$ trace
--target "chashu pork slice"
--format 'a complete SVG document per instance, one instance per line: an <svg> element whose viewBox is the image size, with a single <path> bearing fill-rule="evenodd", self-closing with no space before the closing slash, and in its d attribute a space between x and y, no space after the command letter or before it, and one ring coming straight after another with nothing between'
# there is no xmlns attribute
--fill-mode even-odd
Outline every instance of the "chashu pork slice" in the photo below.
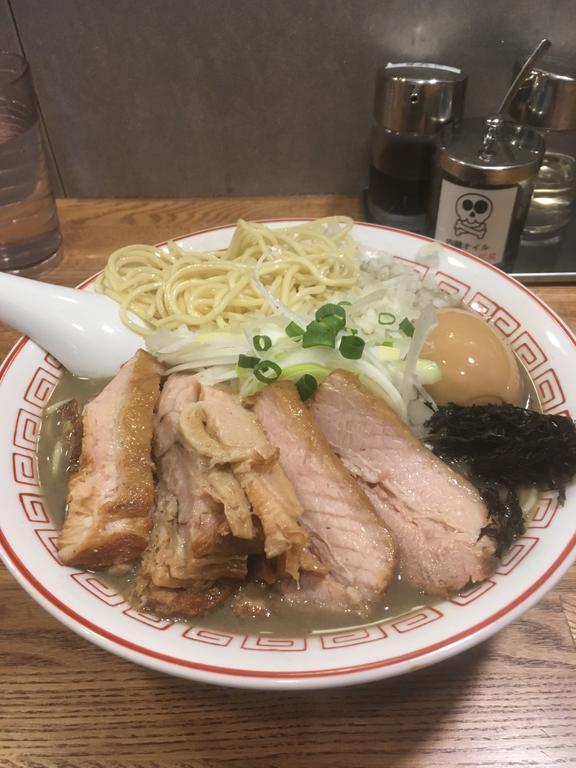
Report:
<svg viewBox="0 0 576 768"><path fill-rule="evenodd" d="M109 566L129 562L138 557L147 545L150 527L150 514L154 500L154 490L151 455L153 413L159 396L161 365L149 354L140 350L119 372L100 394L85 406L83 413L81 454L77 471L70 476L68 486L67 515L59 537L59 557L64 564L91 567Z"/></svg>
<svg viewBox="0 0 576 768"><path fill-rule="evenodd" d="M481 581L492 573L495 567L494 546L491 540L481 534L482 528L487 525L488 511L476 489L424 446L383 400L361 384L353 374L341 370L331 373L316 392L311 407L317 421L333 449L342 459L347 468L358 480L383 521L394 535L398 549L401 575L428 593L443 595L460 590L468 583Z"/></svg>
<svg viewBox="0 0 576 768"><path fill-rule="evenodd" d="M307 534L299 522L303 511L292 484L286 475L278 459L278 450L269 440L263 428L253 413L242 406L238 396L207 386L202 388L201 399L197 406L186 411L182 416L180 427L188 443L217 466L228 466L249 501L253 515L259 520L264 535L264 551L267 559L276 559L280 571L284 570L296 580L302 563L303 552L307 542ZM245 521L236 519L236 523L244 525Z"/></svg>
<svg viewBox="0 0 576 768"><path fill-rule="evenodd" d="M209 459L187 443L181 428L182 414L196 405L202 393L201 385L190 376L172 376L166 383L162 392L155 421L154 452L159 480L150 543L144 554L134 589L134 595L137 606L165 615L193 615L207 611L226 599L246 575L248 554L261 551L262 541L259 529L252 524L250 506L242 489L229 468L214 467ZM228 519L250 519L250 529L239 525L232 530Z"/></svg>
<svg viewBox="0 0 576 768"><path fill-rule="evenodd" d="M279 449L282 468L293 485L304 511L301 520L309 535L313 552L329 571L326 575L303 574L300 594L289 584L289 597L333 609L358 608L379 598L385 591L393 577L395 564L395 546L391 535L379 519L365 495L333 452L308 409L301 401L296 388L291 383L282 382L267 386L258 396L254 410L269 439Z"/></svg>

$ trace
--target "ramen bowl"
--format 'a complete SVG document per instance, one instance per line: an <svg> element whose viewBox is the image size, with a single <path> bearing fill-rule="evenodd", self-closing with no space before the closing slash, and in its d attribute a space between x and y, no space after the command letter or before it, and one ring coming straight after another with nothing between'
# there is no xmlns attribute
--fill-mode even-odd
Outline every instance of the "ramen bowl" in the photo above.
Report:
<svg viewBox="0 0 576 768"><path fill-rule="evenodd" d="M188 624L138 612L98 573L62 566L57 556L57 531L51 520L39 478L36 455L43 411L62 373L61 365L29 339L20 339L0 367L0 553L9 570L31 596L62 623L92 643L129 660L160 671L198 681L245 688L315 688L355 684L397 675L438 662L485 640L532 606L558 581L576 557L576 489L570 486L563 506L555 492L541 493L525 532L504 555L492 577L446 600L433 599L416 609L374 623L308 634L239 633L211 629L209 619L198 617ZM514 350L532 380L544 413L573 415L576 408L573 380L576 363L575 336L556 314L521 284L475 257L448 246L442 247L437 268L418 262L418 253L428 239L379 226L356 224L352 234L366 246L387 251L423 275L431 271L438 286L483 316ZM184 249L217 250L227 246L235 227L223 227L176 239ZM91 291L92 278L81 287ZM271 226L287 225L286 219Z"/></svg>

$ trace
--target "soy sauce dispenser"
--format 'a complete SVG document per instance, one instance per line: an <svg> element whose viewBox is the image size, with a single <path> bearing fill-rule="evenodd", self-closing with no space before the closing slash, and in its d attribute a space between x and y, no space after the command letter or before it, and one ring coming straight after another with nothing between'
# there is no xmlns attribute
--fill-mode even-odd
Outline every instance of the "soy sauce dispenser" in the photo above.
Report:
<svg viewBox="0 0 576 768"><path fill-rule="evenodd" d="M370 176L366 199L368 218L374 222L417 232L424 232L436 148L435 139L444 125L459 122L462 115L467 78L459 69L443 65L424 63L389 63L377 71L373 117Z"/></svg>
<svg viewBox="0 0 576 768"><path fill-rule="evenodd" d="M472 253L490 263L507 268L515 258L529 207L533 189L544 152L544 142L541 135L533 128L506 121L502 116L536 60L551 46L545 39L538 46L519 72L496 114L487 118L466 120L455 130L444 130L440 138L430 202L430 219L433 236L437 239Z"/></svg>

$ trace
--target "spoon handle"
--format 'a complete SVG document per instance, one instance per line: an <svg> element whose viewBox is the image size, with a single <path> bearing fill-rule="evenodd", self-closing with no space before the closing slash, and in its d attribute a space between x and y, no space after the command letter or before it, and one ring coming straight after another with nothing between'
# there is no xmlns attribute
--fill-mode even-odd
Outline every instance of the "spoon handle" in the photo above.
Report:
<svg viewBox="0 0 576 768"><path fill-rule="evenodd" d="M61 325L59 315L67 302L77 303L76 295L79 291L61 286L53 285L0 272L0 321L33 338L41 344L54 324Z"/></svg>
<svg viewBox="0 0 576 768"><path fill-rule="evenodd" d="M143 344L143 339L125 327L119 318L118 305L106 296L94 293L41 282L0 272L0 322L9 325L28 336L56 358L73 374L83 377L107 377L115 374L120 366L130 358Z"/></svg>
<svg viewBox="0 0 576 768"><path fill-rule="evenodd" d="M552 44L549 39L543 39L535 48L527 59L514 79L503 99L498 109L497 115L503 116L507 111L517 92L524 82L534 64L548 51Z"/></svg>

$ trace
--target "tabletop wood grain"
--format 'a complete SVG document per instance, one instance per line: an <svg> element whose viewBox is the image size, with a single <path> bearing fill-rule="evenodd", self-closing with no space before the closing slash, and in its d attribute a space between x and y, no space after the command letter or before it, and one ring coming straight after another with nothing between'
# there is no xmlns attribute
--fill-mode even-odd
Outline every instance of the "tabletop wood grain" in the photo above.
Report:
<svg viewBox="0 0 576 768"><path fill-rule="evenodd" d="M352 688L310 692L248 692L191 683L144 669L104 652L63 627L30 599L5 570L0 566L0 768L270 768L384 768L486 768L576 766L576 572L575 568L536 606L491 639L449 661L400 678ZM234 222L237 217L258 218L346 213L360 217L359 205L353 197L325 197L168 200L66 200L59 207L65 242L64 258L44 279L72 286L99 269L112 249L131 242L154 242L207 227ZM534 288L571 326L576 328L576 286ZM10 329L0 327L0 359L18 337Z"/></svg>

